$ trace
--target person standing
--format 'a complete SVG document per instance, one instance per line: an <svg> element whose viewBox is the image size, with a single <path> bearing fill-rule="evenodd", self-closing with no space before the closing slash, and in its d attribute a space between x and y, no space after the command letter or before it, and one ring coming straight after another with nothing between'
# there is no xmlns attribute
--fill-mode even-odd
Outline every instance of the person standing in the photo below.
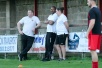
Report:
<svg viewBox="0 0 102 68"><path fill-rule="evenodd" d="M45 49L46 49L45 52L45 57L41 60L44 61L50 61L51 59L52 52L53 50L53 46L55 41L56 35L56 21L58 17L56 13L56 7L54 6L52 6L50 12L51 10L51 15L49 15L46 22L45 22L47 25L47 32L46 36Z"/></svg>
<svg viewBox="0 0 102 68"><path fill-rule="evenodd" d="M57 8L56 12L59 17L58 16L56 27L57 36L56 39L56 48L59 55L59 60L58 58L59 61L64 60L65 60L66 52L65 42L67 37L68 37L68 33L69 27L67 18L63 13L64 8L62 6L61 8Z"/></svg>
<svg viewBox="0 0 102 68"><path fill-rule="evenodd" d="M34 11L32 10L28 10L28 16L23 17L17 24L17 27L19 32L21 36L22 50L19 56L19 61L22 61L22 59L27 60L27 53L30 49L31 48L34 41L34 36L35 32L34 34L35 30L35 29L39 28L41 26L40 21L38 17L34 16L34 13L33 15ZM23 30L21 30L21 25L23 25Z"/></svg>
<svg viewBox="0 0 102 68"><path fill-rule="evenodd" d="M92 68L98 68L98 56L96 51L97 49L100 50L100 43L101 39L100 41L101 29L101 13L99 9L96 5L96 1L98 0L87 0L87 3L90 8L91 8L88 14L88 28L87 32L86 37L88 40L88 49L90 50L92 59Z"/></svg>

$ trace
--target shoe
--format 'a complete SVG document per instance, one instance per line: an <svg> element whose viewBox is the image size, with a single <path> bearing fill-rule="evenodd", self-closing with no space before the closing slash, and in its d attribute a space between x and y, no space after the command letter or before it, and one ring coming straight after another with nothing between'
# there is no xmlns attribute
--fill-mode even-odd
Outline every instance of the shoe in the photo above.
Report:
<svg viewBox="0 0 102 68"><path fill-rule="evenodd" d="M58 61L62 61L64 59L60 58L59 57Z"/></svg>
<svg viewBox="0 0 102 68"><path fill-rule="evenodd" d="M18 56L20 62L21 60L22 62L22 57L20 53Z"/></svg>
<svg viewBox="0 0 102 68"><path fill-rule="evenodd" d="M51 60L54 60L54 56L51 56Z"/></svg>
<svg viewBox="0 0 102 68"><path fill-rule="evenodd" d="M49 61L51 60L49 59L45 59L47 60L43 60L44 62Z"/></svg>
<svg viewBox="0 0 102 68"><path fill-rule="evenodd" d="M29 60L28 57L24 57L23 59L25 60Z"/></svg>
<svg viewBox="0 0 102 68"><path fill-rule="evenodd" d="M40 61L43 61L47 58L44 58Z"/></svg>
<svg viewBox="0 0 102 68"><path fill-rule="evenodd" d="M67 59L61 59L65 61Z"/></svg>
<svg viewBox="0 0 102 68"><path fill-rule="evenodd" d="M50 59L44 58L43 57L42 61L50 61Z"/></svg>

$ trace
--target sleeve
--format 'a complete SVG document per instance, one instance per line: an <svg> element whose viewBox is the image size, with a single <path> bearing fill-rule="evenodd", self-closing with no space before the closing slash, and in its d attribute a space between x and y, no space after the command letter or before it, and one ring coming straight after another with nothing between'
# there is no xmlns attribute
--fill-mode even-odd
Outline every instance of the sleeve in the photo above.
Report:
<svg viewBox="0 0 102 68"><path fill-rule="evenodd" d="M50 20L50 14L47 19Z"/></svg>
<svg viewBox="0 0 102 68"><path fill-rule="evenodd" d="M95 19L95 14L93 10L91 10L90 13L90 20L93 19Z"/></svg>
<svg viewBox="0 0 102 68"><path fill-rule="evenodd" d="M21 24L25 23L24 22L24 18L25 20L24 16L19 22Z"/></svg>
<svg viewBox="0 0 102 68"><path fill-rule="evenodd" d="M40 22L39 18L37 16L36 18L36 24L39 24Z"/></svg>
<svg viewBox="0 0 102 68"><path fill-rule="evenodd" d="M69 20L67 18L65 15L62 20L63 22L63 23Z"/></svg>
<svg viewBox="0 0 102 68"><path fill-rule="evenodd" d="M50 16L52 15L49 15L48 20L50 20L56 22L57 18L58 18L57 14L53 14L55 15Z"/></svg>
<svg viewBox="0 0 102 68"><path fill-rule="evenodd" d="M52 17L52 21L56 22L57 18L58 18L57 14L54 14Z"/></svg>

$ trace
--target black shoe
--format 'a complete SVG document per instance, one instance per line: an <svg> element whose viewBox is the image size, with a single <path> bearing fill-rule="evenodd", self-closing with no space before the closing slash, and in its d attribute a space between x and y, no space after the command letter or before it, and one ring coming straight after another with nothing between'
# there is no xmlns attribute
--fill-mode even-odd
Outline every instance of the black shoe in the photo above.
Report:
<svg viewBox="0 0 102 68"><path fill-rule="evenodd" d="M40 61L42 61L46 60L46 58L44 58Z"/></svg>
<svg viewBox="0 0 102 68"><path fill-rule="evenodd" d="M20 53L18 56L20 62L21 60L22 62L22 57Z"/></svg>
<svg viewBox="0 0 102 68"><path fill-rule="evenodd" d="M29 59L24 58L23 60L25 60L25 61Z"/></svg>
<svg viewBox="0 0 102 68"><path fill-rule="evenodd" d="M42 61L50 61L50 59L44 58L43 57Z"/></svg>
<svg viewBox="0 0 102 68"><path fill-rule="evenodd" d="M59 57L58 61L62 61L64 59L60 58Z"/></svg>
<svg viewBox="0 0 102 68"><path fill-rule="evenodd" d="M22 59L27 60L28 60L28 57L25 57Z"/></svg>
<svg viewBox="0 0 102 68"><path fill-rule="evenodd" d="M45 59L47 60L43 60L44 62L49 61L51 60L49 59Z"/></svg>

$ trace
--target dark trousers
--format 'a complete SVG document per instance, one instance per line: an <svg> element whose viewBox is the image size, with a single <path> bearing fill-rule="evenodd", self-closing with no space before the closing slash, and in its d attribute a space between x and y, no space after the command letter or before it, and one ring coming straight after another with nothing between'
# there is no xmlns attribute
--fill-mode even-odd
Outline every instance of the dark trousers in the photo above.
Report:
<svg viewBox="0 0 102 68"><path fill-rule="evenodd" d="M28 36L24 34L22 35L21 36L21 40L22 46L22 50L20 56L21 54L22 58L27 59L27 53L30 49L31 48L34 41L34 37Z"/></svg>
<svg viewBox="0 0 102 68"><path fill-rule="evenodd" d="M51 56L53 49L54 41L55 43L56 34L51 32L47 32L46 36L45 49L46 49L45 54L45 58L50 59L51 57Z"/></svg>

